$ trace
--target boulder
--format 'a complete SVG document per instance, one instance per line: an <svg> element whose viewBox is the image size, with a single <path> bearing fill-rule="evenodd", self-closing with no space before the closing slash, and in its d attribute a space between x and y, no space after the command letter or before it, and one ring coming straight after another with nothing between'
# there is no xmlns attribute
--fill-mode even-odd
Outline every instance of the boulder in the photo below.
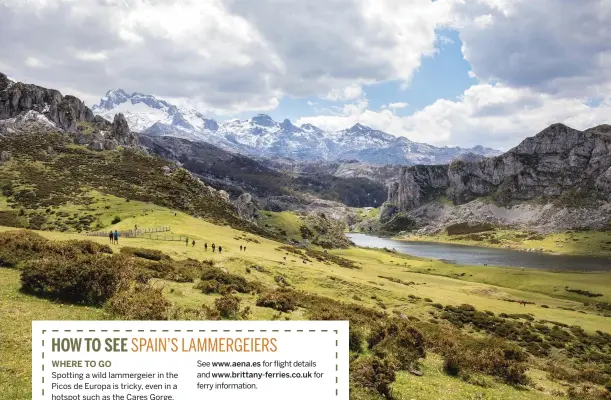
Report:
<svg viewBox="0 0 611 400"><path fill-rule="evenodd" d="M222 201L229 202L230 197L228 193L227 192L223 190L220 190L216 193L224 200Z"/></svg>
<svg viewBox="0 0 611 400"><path fill-rule="evenodd" d="M94 140L90 142L88 146L89 149L95 151L103 151L105 147L103 141L95 140Z"/></svg>
<svg viewBox="0 0 611 400"><path fill-rule="evenodd" d="M0 151L0 163L3 163L9 161L12 157L11 153L8 151Z"/></svg>
<svg viewBox="0 0 611 400"><path fill-rule="evenodd" d="M116 149L118 146L118 144L116 140L112 139L106 139L103 141L104 149L109 150L116 150Z"/></svg>
<svg viewBox="0 0 611 400"><path fill-rule="evenodd" d="M257 207L253 201L252 196L248 193L242 193L234 203L239 216L244 219L251 220L257 216Z"/></svg>

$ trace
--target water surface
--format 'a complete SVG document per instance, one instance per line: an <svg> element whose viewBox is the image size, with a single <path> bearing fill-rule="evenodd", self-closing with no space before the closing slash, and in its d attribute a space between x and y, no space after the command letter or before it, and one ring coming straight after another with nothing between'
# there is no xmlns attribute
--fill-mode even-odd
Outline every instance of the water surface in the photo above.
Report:
<svg viewBox="0 0 611 400"><path fill-rule="evenodd" d="M441 259L451 263L476 265L509 266L554 270L603 271L611 271L611 258L588 256L555 255L543 253L493 248L488 248L453 244L411 241L401 241L385 238L381 238L358 233L348 233L347 237L358 246L366 247L395 249L399 252L426 258Z"/></svg>

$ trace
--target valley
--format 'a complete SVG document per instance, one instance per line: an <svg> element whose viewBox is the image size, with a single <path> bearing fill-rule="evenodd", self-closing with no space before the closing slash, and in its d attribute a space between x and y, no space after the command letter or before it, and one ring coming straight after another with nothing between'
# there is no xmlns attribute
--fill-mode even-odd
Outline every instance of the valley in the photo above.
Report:
<svg viewBox="0 0 611 400"><path fill-rule="evenodd" d="M205 143L130 131L125 115L115 114L112 123L94 115L79 99L37 86L11 82L0 75L0 331L0 386L6 399L31 399L31 321L40 319L131 320L350 320L351 400L467 398L471 399L608 399L611 381L611 273L605 260L609 255L606 207L607 128L599 127L587 134L556 126L536 136L531 142L568 133L571 140L561 150L537 144L530 159L517 150L495 158L456 160L444 165L378 166L361 163L254 158ZM570 181L554 187L551 172L541 173L541 165L563 172L567 157L588 170L587 178L580 177L577 166L568 166ZM577 203L568 204L559 192L572 184L578 192ZM577 143L593 151L580 157L570 153ZM118 244L110 243L107 231L134 232L120 235ZM275 124L262 116L250 122ZM138 102L153 102L148 96L138 94ZM395 239L365 237L361 234L384 235ZM541 212L523 213L529 206ZM539 251L515 252L533 247Z"/></svg>

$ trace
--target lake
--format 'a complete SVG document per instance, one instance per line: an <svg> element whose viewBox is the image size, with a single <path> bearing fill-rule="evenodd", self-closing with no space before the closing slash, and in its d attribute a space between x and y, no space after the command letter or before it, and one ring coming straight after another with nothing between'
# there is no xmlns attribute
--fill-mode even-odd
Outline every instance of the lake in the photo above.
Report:
<svg viewBox="0 0 611 400"><path fill-rule="evenodd" d="M376 237L358 233L348 233L348 238L358 246L365 247L395 249L399 252L425 258L441 259L449 263L474 265L509 266L555 270L600 271L611 271L611 258L588 256L555 255L535 252L529 252L505 249L489 248L441 243L409 241L401 241L385 238Z"/></svg>

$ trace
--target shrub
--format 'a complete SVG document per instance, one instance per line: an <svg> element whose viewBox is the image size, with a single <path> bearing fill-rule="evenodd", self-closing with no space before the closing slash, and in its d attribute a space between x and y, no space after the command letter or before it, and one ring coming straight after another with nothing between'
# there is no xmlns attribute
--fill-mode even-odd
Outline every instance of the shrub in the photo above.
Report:
<svg viewBox="0 0 611 400"><path fill-rule="evenodd" d="M602 390L596 387L588 385L584 385L578 388L570 387L567 393L568 398L572 400L611 400L611 393L607 390Z"/></svg>
<svg viewBox="0 0 611 400"><path fill-rule="evenodd" d="M382 395L387 399L391 399L391 384L396 380L396 375L392 365L388 360L374 356L372 357L360 357L350 365L350 376L352 383L365 389L369 389Z"/></svg>
<svg viewBox="0 0 611 400"><path fill-rule="evenodd" d="M454 376L459 375L463 376L479 372L498 377L509 384L528 384L528 379L526 375L527 367L524 362L527 357L525 353L515 345L496 339L476 339L470 338L468 342L458 343L454 343L443 351L444 355L444 370L449 374Z"/></svg>
<svg viewBox="0 0 611 400"><path fill-rule="evenodd" d="M219 268L208 266L203 266L203 270L200 278L201 282L195 288L200 289L205 293L217 293L221 294L230 293L234 291L241 293L247 293L259 290L259 286L251 283L241 276L229 273Z"/></svg>
<svg viewBox="0 0 611 400"><path fill-rule="evenodd" d="M238 319L247 319L250 312L249 307L245 308L244 310L240 311L240 305L241 301L238 297L228 294L216 299L215 300L215 307L219 314L222 318L235 320Z"/></svg>
<svg viewBox="0 0 611 400"><path fill-rule="evenodd" d="M133 259L119 255L114 256L96 255L90 255L74 259L57 256L27 262L22 269L21 276L22 289L28 293L75 303L95 305L101 305L117 292L127 288L130 282L136 275L136 269Z"/></svg>
<svg viewBox="0 0 611 400"><path fill-rule="evenodd" d="M391 319L383 322L372 328L368 340L369 348L373 350L376 355L384 358L393 359L401 369L407 369L411 367L421 358L426 356L424 338L420 331L410 326L404 321L396 319Z"/></svg>
<svg viewBox="0 0 611 400"><path fill-rule="evenodd" d="M9 231L0 234L0 266L7 267L16 267L19 262L31 258L35 258L40 254L44 253L47 247L49 241L36 233L28 231Z"/></svg>
<svg viewBox="0 0 611 400"><path fill-rule="evenodd" d="M74 259L78 258L82 255L91 255L101 253L106 253L111 254L112 250L109 246L90 241L74 240L62 242L50 241L36 233L29 231L22 230L18 231L11 231L0 233L0 267L17 267L19 263L27 260L31 261L43 257L58 256L70 259Z"/></svg>
<svg viewBox="0 0 611 400"><path fill-rule="evenodd" d="M115 216L111 222L112 225L116 224L120 222L121 222L121 218L119 216Z"/></svg>
<svg viewBox="0 0 611 400"><path fill-rule="evenodd" d="M127 320L164 320L168 319L168 311L171 304L164 298L161 288L155 288L149 285L137 284L135 287L118 292L110 298L107 304L108 311L114 315Z"/></svg>
<svg viewBox="0 0 611 400"><path fill-rule="evenodd" d="M364 336L362 330L357 327L350 325L349 330L349 350L356 353L363 353L363 346L365 342Z"/></svg>
<svg viewBox="0 0 611 400"><path fill-rule="evenodd" d="M271 308L278 311L285 312L289 312L294 311L297 307L294 294L292 290L278 289L273 291L267 292L259 297L256 303L257 306Z"/></svg>

